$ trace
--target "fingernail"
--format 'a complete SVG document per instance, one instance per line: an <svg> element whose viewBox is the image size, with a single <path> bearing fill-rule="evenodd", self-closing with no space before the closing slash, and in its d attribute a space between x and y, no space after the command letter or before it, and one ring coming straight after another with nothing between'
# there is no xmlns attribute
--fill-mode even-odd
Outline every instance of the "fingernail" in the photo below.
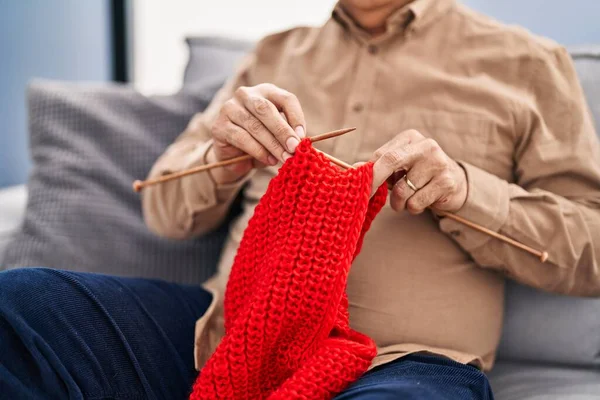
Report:
<svg viewBox="0 0 600 400"><path fill-rule="evenodd" d="M284 152L282 156L283 160L285 161L291 157L291 154L290 154L286 152Z"/></svg>
<svg viewBox="0 0 600 400"><path fill-rule="evenodd" d="M305 136L305 131L303 127L304 126L297 126L295 129L296 134L301 138L304 138Z"/></svg>
<svg viewBox="0 0 600 400"><path fill-rule="evenodd" d="M287 148L290 153L294 153L295 150L299 143L298 139L295 138L295 137L291 137L287 139L286 144Z"/></svg>
<svg viewBox="0 0 600 400"><path fill-rule="evenodd" d="M271 165L276 165L278 161L273 155L268 155L268 161L270 164Z"/></svg>

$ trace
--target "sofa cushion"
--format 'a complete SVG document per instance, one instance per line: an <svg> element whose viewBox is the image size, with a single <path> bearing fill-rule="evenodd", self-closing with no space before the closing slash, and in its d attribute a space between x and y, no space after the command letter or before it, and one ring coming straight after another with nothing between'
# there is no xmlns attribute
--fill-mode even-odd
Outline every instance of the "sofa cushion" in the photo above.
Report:
<svg viewBox="0 0 600 400"><path fill-rule="evenodd" d="M570 52L575 62L575 67L581 82L596 125L596 130L600 135L600 45L593 46L589 45L586 46L579 46L571 48Z"/></svg>
<svg viewBox="0 0 600 400"><path fill-rule="evenodd" d="M28 183L29 197L24 225L6 250L2 267L40 266L119 275L157 278L186 283L200 283L213 273L228 226L196 240L174 241L158 237L149 231L143 222L139 195L131 190L133 180L145 177L155 160L185 127L193 114L204 109L222 82L205 85L202 90L161 97L146 97L127 86L95 86L39 81L30 86L28 97L30 121L30 144L34 167Z"/></svg>
<svg viewBox="0 0 600 400"><path fill-rule="evenodd" d="M499 362L489 376L495 400L600 400L600 369L579 369L548 365L541 365L522 363Z"/></svg>
<svg viewBox="0 0 600 400"><path fill-rule="evenodd" d="M511 282L507 285L504 329L498 355L498 359L561 363L570 365L587 366L600 365L600 299L576 298L546 293Z"/></svg>
<svg viewBox="0 0 600 400"><path fill-rule="evenodd" d="M203 86L206 82L223 81L233 74L236 65L241 59L253 46L252 42L221 37L191 37L186 39L189 52L189 57L184 76L184 86L189 87L199 84Z"/></svg>
<svg viewBox="0 0 600 400"><path fill-rule="evenodd" d="M581 366L600 365L600 299L576 298L549 294L511 282L509 282L506 291L506 306L504 330L498 356L501 359L560 363ZM600 121L600 47L587 46L571 49L576 68L597 126Z"/></svg>

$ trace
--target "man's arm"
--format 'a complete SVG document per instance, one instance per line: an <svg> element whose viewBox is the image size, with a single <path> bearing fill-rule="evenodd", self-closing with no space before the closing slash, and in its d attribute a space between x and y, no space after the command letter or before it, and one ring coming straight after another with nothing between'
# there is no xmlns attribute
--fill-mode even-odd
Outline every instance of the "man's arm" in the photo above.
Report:
<svg viewBox="0 0 600 400"><path fill-rule="evenodd" d="M236 182L218 185L210 173L203 172L161 184L147 187L142 193L142 203L145 222L152 231L162 236L179 239L187 238L203 234L219 226L224 219L233 200L243 185L251 176L251 172ZM199 113L191 120L186 129L155 163L147 178L155 178L162 175L187 169L208 163L207 156L212 146L211 129L224 103L232 97L236 88L248 84L248 73L254 61L254 56L249 56L244 60L235 76L226 83L203 113Z"/></svg>
<svg viewBox="0 0 600 400"><path fill-rule="evenodd" d="M473 230L449 219L441 219L440 224L442 231L450 234L462 248L466 250L481 267L496 269L525 284L549 291L582 296L600 296L600 150L590 115L569 54L562 48L553 51L532 70L531 89L528 93L532 111L521 131L528 132L518 145L515 154L517 184L511 184L477 167L461 162L467 176L468 192L466 202L457 214L493 230L509 236L530 246L548 252L550 257L545 263L521 250Z"/></svg>
<svg viewBox="0 0 600 400"><path fill-rule="evenodd" d="M155 164L150 173L150 178L244 155L251 155L252 159L147 188L142 198L145 220L150 229L163 236L182 239L202 234L218 226L226 215L232 201L243 185L252 175L255 167L268 165L273 166L291 157L300 141L305 136L306 124L301 106L296 96L272 84L267 83L255 84L258 65L257 59L264 42L260 42L253 54L247 57L235 77L222 88L205 112L193 118L186 130L166 151Z"/></svg>

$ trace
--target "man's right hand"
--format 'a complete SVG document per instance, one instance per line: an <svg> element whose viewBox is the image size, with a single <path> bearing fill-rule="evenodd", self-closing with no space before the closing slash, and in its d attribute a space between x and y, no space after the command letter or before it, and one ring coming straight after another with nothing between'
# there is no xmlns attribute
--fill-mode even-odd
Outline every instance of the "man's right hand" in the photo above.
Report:
<svg viewBox="0 0 600 400"><path fill-rule="evenodd" d="M236 181L248 173L254 166L269 165L276 165L279 161L283 162L294 153L299 141L305 137L306 125L303 112L296 96L272 84L262 84L252 87L241 87L236 90L233 98L225 102L212 128L212 136L214 143L206 158L209 163L220 161L247 154L253 157L254 161L241 162L222 168L216 168L210 171L215 181L222 184Z"/></svg>

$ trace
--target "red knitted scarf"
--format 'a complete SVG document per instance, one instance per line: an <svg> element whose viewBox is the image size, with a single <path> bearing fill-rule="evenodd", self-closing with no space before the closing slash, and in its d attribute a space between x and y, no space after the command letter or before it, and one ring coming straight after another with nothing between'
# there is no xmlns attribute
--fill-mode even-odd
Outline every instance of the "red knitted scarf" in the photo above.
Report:
<svg viewBox="0 0 600 400"><path fill-rule="evenodd" d="M224 303L225 321L225 336L195 382L191 400L204 399L330 399L367 370L376 354L376 348L372 339L349 328L348 302L345 289L351 263L360 250L363 238L373 219L385 203L387 190L384 184L369 201L372 179L372 164L368 163L358 168L342 171L314 149L306 138L298 147L294 156L283 165L257 206L245 232L235 259L227 285Z"/></svg>

